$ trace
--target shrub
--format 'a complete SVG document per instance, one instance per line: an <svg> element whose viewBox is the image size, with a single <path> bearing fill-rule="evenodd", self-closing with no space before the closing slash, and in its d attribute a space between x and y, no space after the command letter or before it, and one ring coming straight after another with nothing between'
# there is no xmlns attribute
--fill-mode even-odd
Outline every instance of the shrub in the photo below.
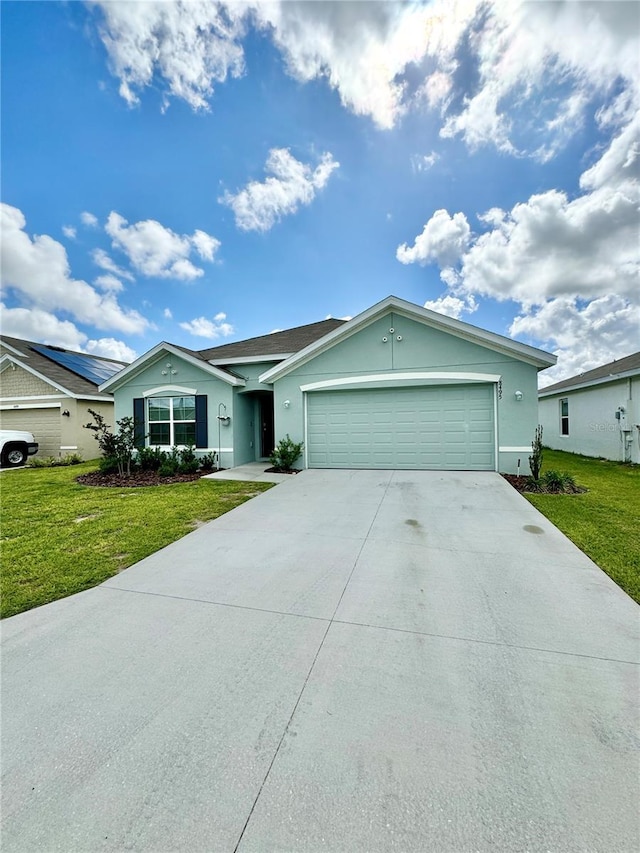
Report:
<svg viewBox="0 0 640 853"><path fill-rule="evenodd" d="M114 434L102 415L92 409L88 409L95 422L86 424L85 428L92 430L104 457L115 459L117 463L117 470L120 476L129 475L131 471L132 460L135 447L135 431L134 420L131 416L120 419L116 422L119 431Z"/></svg>
<svg viewBox="0 0 640 853"><path fill-rule="evenodd" d="M199 460L200 466L203 471L210 471L214 469L217 465L217 455L214 451L214 453L208 453L201 456Z"/></svg>
<svg viewBox="0 0 640 853"><path fill-rule="evenodd" d="M273 467L286 471L292 470L292 466L299 457L303 448L303 442L296 443L290 437L288 433L285 438L281 439L270 456L270 461Z"/></svg>
<svg viewBox="0 0 640 853"><path fill-rule="evenodd" d="M576 483L574 478L569 474L565 472L560 472L553 470L549 470L542 476L542 482L545 490L552 493L576 493L580 490Z"/></svg>
<svg viewBox="0 0 640 853"><path fill-rule="evenodd" d="M541 425L538 425L535 432L535 436L532 442L532 454L529 458L529 462L532 478L536 481L540 479L540 473L542 468L543 454L542 441L543 429Z"/></svg>
<svg viewBox="0 0 640 853"><path fill-rule="evenodd" d="M35 457L29 461L28 466L34 468L57 467L67 466L79 464L83 462L82 458L79 454L75 453L73 454L67 454L63 457Z"/></svg>
<svg viewBox="0 0 640 853"><path fill-rule="evenodd" d="M178 470L179 473L189 474L197 472L199 466L199 462L194 451L194 446L189 445L178 451L179 455Z"/></svg>
<svg viewBox="0 0 640 853"><path fill-rule="evenodd" d="M158 471L166 457L166 453L157 447L154 448L147 447L139 449L137 456L136 461L142 471Z"/></svg>
<svg viewBox="0 0 640 853"><path fill-rule="evenodd" d="M99 470L103 473L108 474L119 473L119 463L117 457L113 456L104 456L99 459Z"/></svg>

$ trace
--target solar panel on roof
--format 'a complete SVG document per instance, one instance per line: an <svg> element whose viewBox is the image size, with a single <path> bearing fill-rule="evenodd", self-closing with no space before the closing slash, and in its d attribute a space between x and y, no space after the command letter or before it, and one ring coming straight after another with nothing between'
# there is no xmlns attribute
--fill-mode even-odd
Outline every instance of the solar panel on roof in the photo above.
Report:
<svg viewBox="0 0 640 853"><path fill-rule="evenodd" d="M83 378L96 384L101 384L122 369L122 365L84 354L62 351L42 345L32 346L33 350L66 368Z"/></svg>

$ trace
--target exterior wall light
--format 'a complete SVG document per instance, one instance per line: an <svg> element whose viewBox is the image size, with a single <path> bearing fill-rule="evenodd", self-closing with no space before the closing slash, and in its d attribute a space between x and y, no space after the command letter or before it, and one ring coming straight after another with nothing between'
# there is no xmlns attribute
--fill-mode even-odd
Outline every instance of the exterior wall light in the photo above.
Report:
<svg viewBox="0 0 640 853"><path fill-rule="evenodd" d="M523 394L521 391L517 390L514 395L516 400L516 401L520 402L523 398Z"/></svg>
<svg viewBox="0 0 640 853"><path fill-rule="evenodd" d="M287 409L290 407L290 400L286 400L283 402L283 406L286 410Z"/></svg>
<svg viewBox="0 0 640 853"><path fill-rule="evenodd" d="M66 417L70 417L70 412L68 409L64 409L66 410L62 411L62 416Z"/></svg>

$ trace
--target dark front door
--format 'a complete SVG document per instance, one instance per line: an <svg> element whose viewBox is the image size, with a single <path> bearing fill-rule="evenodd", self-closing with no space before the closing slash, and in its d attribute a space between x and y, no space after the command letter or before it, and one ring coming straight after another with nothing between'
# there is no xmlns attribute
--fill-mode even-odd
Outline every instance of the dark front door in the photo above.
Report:
<svg viewBox="0 0 640 853"><path fill-rule="evenodd" d="M268 393L261 394L259 402L260 408L260 422L261 442L260 451L262 457L269 457L274 448L274 424L273 395Z"/></svg>

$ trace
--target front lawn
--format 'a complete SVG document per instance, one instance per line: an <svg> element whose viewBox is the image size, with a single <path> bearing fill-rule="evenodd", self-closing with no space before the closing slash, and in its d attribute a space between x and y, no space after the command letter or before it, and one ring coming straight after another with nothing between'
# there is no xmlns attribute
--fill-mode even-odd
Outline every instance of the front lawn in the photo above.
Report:
<svg viewBox="0 0 640 853"><path fill-rule="evenodd" d="M2 599L0 615L6 617L94 586L194 529L201 522L212 520L271 486L267 484L206 480L144 488L98 488L79 485L74 478L97 468L95 462L67 467L4 471L0 476L0 495L2 507Z"/></svg>
<svg viewBox="0 0 640 853"><path fill-rule="evenodd" d="M525 494L528 500L566 535L635 600L640 604L640 466L632 466L546 449L544 449L543 471L555 470L570 473L578 484L587 488L588 492L576 495L557 495Z"/></svg>

